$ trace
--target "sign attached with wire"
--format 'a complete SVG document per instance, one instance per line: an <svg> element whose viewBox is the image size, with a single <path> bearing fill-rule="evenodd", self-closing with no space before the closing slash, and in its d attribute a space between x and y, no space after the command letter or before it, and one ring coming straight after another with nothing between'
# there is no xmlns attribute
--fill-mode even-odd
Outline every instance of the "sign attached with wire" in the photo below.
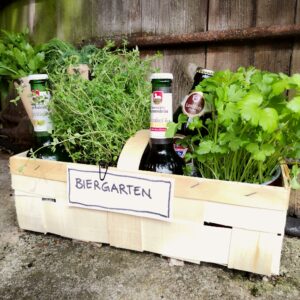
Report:
<svg viewBox="0 0 300 300"><path fill-rule="evenodd" d="M114 169L110 169L106 170L92 166L82 165L69 165L67 169L67 183L68 201L69 205L83 208L109 211L151 218L168 221L171 221L172 213L174 186L174 179L139 173L134 174Z"/></svg>

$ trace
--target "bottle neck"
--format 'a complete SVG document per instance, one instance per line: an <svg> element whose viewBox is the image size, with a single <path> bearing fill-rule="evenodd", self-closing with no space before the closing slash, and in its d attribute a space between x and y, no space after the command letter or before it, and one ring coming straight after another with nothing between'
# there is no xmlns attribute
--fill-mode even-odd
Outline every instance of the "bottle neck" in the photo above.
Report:
<svg viewBox="0 0 300 300"><path fill-rule="evenodd" d="M34 81L30 81L31 90L33 90L46 91L47 89L47 82L44 80L32 80Z"/></svg>
<svg viewBox="0 0 300 300"><path fill-rule="evenodd" d="M190 92L195 91L193 90L197 87L196 86L200 84L200 82L207 78L209 78L213 76L209 74L204 74L200 72L196 72L194 77L194 81L191 89Z"/></svg>
<svg viewBox="0 0 300 300"><path fill-rule="evenodd" d="M34 132L35 138L37 145L50 145L53 140L50 133L48 132Z"/></svg>
<svg viewBox="0 0 300 300"><path fill-rule="evenodd" d="M158 139L154 138L151 138L150 141L151 145L173 145L173 139L171 138L162 138Z"/></svg>

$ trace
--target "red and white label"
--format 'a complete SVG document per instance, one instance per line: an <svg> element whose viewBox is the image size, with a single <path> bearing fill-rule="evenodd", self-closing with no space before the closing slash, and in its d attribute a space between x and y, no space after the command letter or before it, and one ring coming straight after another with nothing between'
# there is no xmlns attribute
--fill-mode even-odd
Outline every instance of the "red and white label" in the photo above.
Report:
<svg viewBox="0 0 300 300"><path fill-rule="evenodd" d="M172 122L172 93L165 93L162 91L153 91L151 99L151 110L150 133L150 137L160 139L165 138L165 134L168 122Z"/></svg>
<svg viewBox="0 0 300 300"><path fill-rule="evenodd" d="M190 94L183 100L182 105L183 112L189 117L201 116L205 111L205 101L202 92L194 92Z"/></svg>

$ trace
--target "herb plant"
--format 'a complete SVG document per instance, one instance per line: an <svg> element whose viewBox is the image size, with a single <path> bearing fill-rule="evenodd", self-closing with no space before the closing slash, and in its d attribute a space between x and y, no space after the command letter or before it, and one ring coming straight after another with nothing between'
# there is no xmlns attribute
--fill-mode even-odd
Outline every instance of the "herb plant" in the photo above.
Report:
<svg viewBox="0 0 300 300"><path fill-rule="evenodd" d="M46 54L38 47L33 46L29 38L28 29L20 33L16 33L8 32L2 29L0 37L0 87L3 99L7 94L7 92L10 86L12 86L13 80L17 79L39 72L46 64L44 59Z"/></svg>
<svg viewBox="0 0 300 300"><path fill-rule="evenodd" d="M67 74L68 67L79 61L80 55L72 55L63 57L63 63L53 65L52 71L49 75L51 85L52 99L50 106L52 119L54 127L54 144L63 143L72 160L76 162L95 164L99 163L114 166L116 163L123 146L129 137L142 128L147 128L149 124L150 98L150 84L147 79L151 70L151 59L141 59L138 49L128 50L124 47L113 50L113 43L108 43L106 47L100 49L90 46L79 53L85 53L91 72L91 80L85 80L79 74L71 75Z"/></svg>
<svg viewBox="0 0 300 300"><path fill-rule="evenodd" d="M187 162L192 159L198 172L201 177L253 183L263 183L269 180L276 171L280 161L287 157L291 157L296 159L300 157L300 75L296 74L290 77L284 74L261 71L252 67L247 69L239 68L237 72L225 71L216 72L214 76L201 82L197 89L203 92L205 99L214 109L211 117L204 122L198 117L194 118L192 122L188 124L188 128L197 130L198 134L184 138L181 143L188 146L192 151L186 155ZM169 123L168 135L173 136L177 129L187 122L187 117L181 113L178 123ZM288 91L293 89L295 95L290 101L288 98ZM190 170L187 169L185 173L189 175ZM206 131L206 135L201 134Z"/></svg>

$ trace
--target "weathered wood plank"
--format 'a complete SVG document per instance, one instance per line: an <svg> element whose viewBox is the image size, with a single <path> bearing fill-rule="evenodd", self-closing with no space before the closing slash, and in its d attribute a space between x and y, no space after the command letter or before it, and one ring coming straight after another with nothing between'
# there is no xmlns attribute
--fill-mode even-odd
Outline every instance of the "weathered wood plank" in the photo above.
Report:
<svg viewBox="0 0 300 300"><path fill-rule="evenodd" d="M56 1L56 10L50 17L55 24L56 34L53 35L74 43L78 43L90 37L92 33L92 20L91 16L92 6L92 0L65 0L63 1ZM42 9L46 10L45 5ZM47 5L48 1L44 3Z"/></svg>
<svg viewBox="0 0 300 300"><path fill-rule="evenodd" d="M254 65L258 68L268 71L290 73L290 66L292 51L292 42L288 41L278 41L275 43L269 42L266 44L257 44L254 48ZM272 1L257 1L256 16L256 26L284 25L289 24L294 24L295 18L297 0L288 0L283 2L280 0L274 0Z"/></svg>
<svg viewBox="0 0 300 300"><path fill-rule="evenodd" d="M244 1L240 0L228 1L230 0L223 1L211 0L209 7L209 17L208 30L218 30L244 28L253 27L253 17L255 9L254 1ZM207 68L215 70L229 69L234 70L241 66L246 66L251 65L252 61L253 61L251 48L247 45L239 44L233 46L229 44L225 45L209 46L207 50Z"/></svg>
<svg viewBox="0 0 300 300"><path fill-rule="evenodd" d="M200 66L205 67L205 47L189 47L191 48L181 49L177 48L173 49L168 48L160 51L162 53L162 57L154 61L153 66L157 68L162 72L170 72L174 75L173 86L173 110L175 110L183 98L189 91L192 85L191 76L188 75L188 67L190 63ZM144 55L152 55L156 52L154 50L150 51L143 50L142 53Z"/></svg>
<svg viewBox="0 0 300 300"><path fill-rule="evenodd" d="M206 22L207 18L206 14L207 8L207 0L200 0L196 1L192 0L186 0L166 1L168 0L156 1L142 0L142 33L160 35L158 34L184 33L197 32L206 30Z"/></svg>
<svg viewBox="0 0 300 300"><path fill-rule="evenodd" d="M300 38L296 38L294 42L292 56L290 70L290 74L299 73L300 71ZM297 7L296 12L295 23L298 24L300 23L300 0L297 0Z"/></svg>
<svg viewBox="0 0 300 300"><path fill-rule="evenodd" d="M141 32L141 0L127 0L121 1L117 0L107 1L98 1L92 0L92 8L91 12L92 18L92 35L95 37L110 37L115 36L137 34Z"/></svg>

